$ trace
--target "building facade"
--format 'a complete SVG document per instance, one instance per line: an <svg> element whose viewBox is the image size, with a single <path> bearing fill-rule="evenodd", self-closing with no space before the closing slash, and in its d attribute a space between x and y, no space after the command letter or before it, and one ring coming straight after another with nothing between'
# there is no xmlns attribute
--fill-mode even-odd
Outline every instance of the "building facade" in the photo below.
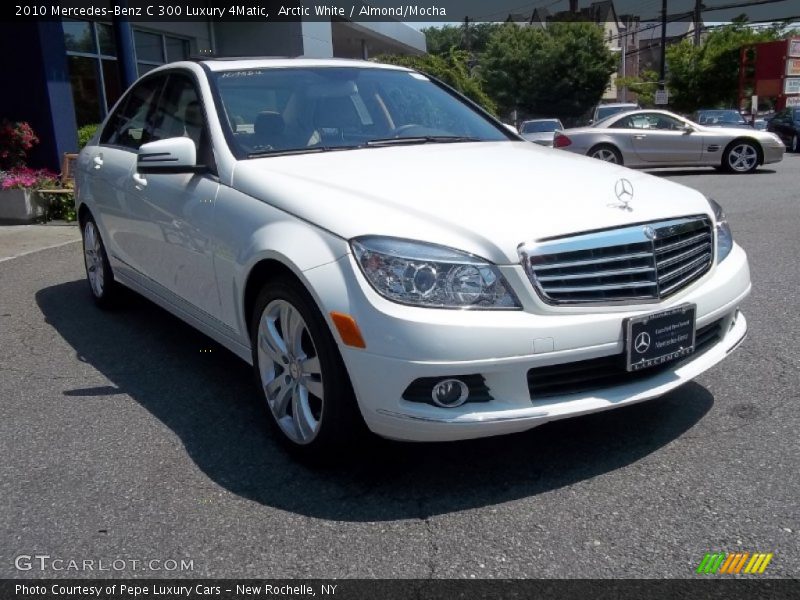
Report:
<svg viewBox="0 0 800 600"><path fill-rule="evenodd" d="M58 170L63 153L77 151L77 131L80 126L100 123L127 87L140 75L162 64L187 59L239 56L285 56L365 58L379 54L423 54L426 49L424 34L401 22L357 23L342 20L275 22L194 20L182 22L131 22L123 18L98 21L68 19L0 24L0 48L6 58L0 70L10 89L0 96L0 117L30 123L42 142L29 154L31 164Z"/></svg>

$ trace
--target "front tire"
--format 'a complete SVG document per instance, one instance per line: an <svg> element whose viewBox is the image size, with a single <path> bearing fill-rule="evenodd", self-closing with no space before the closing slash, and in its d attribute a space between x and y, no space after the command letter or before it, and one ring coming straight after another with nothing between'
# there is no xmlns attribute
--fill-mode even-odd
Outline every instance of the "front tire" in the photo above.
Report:
<svg viewBox="0 0 800 600"><path fill-rule="evenodd" d="M365 429L347 373L332 334L313 300L300 283L286 277L269 281L261 291L256 301L251 323L251 339L255 375L270 421L284 446L300 458L315 462L331 462L344 450L351 449Z"/></svg>
<svg viewBox="0 0 800 600"><path fill-rule="evenodd" d="M114 305L118 295L118 285L115 280L99 230L93 218L89 215L83 220L81 229L83 246L84 262L88 283L93 299L97 306L104 309L110 308Z"/></svg>
<svg viewBox="0 0 800 600"><path fill-rule="evenodd" d="M622 165L623 161L622 156L618 149L608 144L600 144L590 149L586 156L614 164Z"/></svg>
<svg viewBox="0 0 800 600"><path fill-rule="evenodd" d="M741 174L746 174L754 172L758 168L759 162L759 150L753 142L745 141L734 141L726 150L723 157L723 168L730 173Z"/></svg>

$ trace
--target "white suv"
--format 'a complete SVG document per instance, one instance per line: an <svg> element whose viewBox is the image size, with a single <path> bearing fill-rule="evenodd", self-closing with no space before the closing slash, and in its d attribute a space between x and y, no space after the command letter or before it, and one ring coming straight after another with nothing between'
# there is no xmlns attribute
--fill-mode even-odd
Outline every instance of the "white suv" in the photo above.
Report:
<svg viewBox="0 0 800 600"><path fill-rule="evenodd" d="M747 258L735 242L719 206L696 191L649 175L527 143L468 100L427 76L404 68L346 60L262 59L173 63L147 73L117 103L95 139L80 153L77 174L77 198L88 280L97 304L109 306L120 284L141 293L253 364L271 421L291 448L307 455L327 456L365 426L379 435L402 440L454 440L522 431L555 419L628 405L665 394L718 363L744 339L748 326L738 307L751 289Z"/></svg>

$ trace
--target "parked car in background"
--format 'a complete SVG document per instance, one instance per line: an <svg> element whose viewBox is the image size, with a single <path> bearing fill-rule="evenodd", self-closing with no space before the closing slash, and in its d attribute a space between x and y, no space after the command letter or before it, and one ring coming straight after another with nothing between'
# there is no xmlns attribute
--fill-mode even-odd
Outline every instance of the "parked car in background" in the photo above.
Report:
<svg viewBox="0 0 800 600"><path fill-rule="evenodd" d="M534 119L525 121L520 126L519 131L522 137L531 142L541 145L551 147L553 146L554 133L558 130L564 130L563 125L559 119Z"/></svg>
<svg viewBox="0 0 800 600"><path fill-rule="evenodd" d="M697 123L709 127L721 127L752 128L751 123L745 119L743 115L738 111L730 109L702 109L695 112L692 117L692 120Z"/></svg>
<svg viewBox="0 0 800 600"><path fill-rule="evenodd" d="M785 146L775 134L748 129L713 127L705 127L668 111L658 110L639 110L615 115L589 127L570 129L555 134L554 147L614 163L637 168L692 166L711 166L735 173L749 173L755 171L759 165L777 162L783 159Z"/></svg>
<svg viewBox="0 0 800 600"><path fill-rule="evenodd" d="M642 108L637 103L609 103L607 104L601 104L595 107L590 122L591 125L619 113Z"/></svg>
<svg viewBox="0 0 800 600"><path fill-rule="evenodd" d="M793 152L800 152L800 107L788 107L783 110L775 114L773 118L768 121L767 130L774 133L783 140L789 150Z"/></svg>
<svg viewBox="0 0 800 600"><path fill-rule="evenodd" d="M329 59L244 59L170 63L147 72L122 97L77 161L76 199L89 292L99 306L110 307L121 284L142 294L253 365L261 405L281 441L305 457L336 457L341 447L356 444L366 429L389 438L418 441L448 441L523 431L554 420L626 406L666 394L724 360L745 338L748 323L739 308L751 289L747 254L735 243L721 206L697 191L660 178L529 144L461 95L418 72L373 62ZM534 202L530 186L520 185L520 174L535 184Z"/></svg>

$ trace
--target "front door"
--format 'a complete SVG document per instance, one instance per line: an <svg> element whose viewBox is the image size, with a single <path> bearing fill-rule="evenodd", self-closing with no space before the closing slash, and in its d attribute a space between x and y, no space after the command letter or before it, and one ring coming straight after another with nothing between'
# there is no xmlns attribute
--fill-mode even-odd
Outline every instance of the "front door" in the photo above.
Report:
<svg viewBox="0 0 800 600"><path fill-rule="evenodd" d="M638 114L629 117L631 133L631 144L638 158L645 162L663 165L678 164L682 165L697 163L701 160L703 141L702 134L696 131L687 132L684 128L684 122L667 115L655 112Z"/></svg>
<svg viewBox="0 0 800 600"><path fill-rule="evenodd" d="M176 137L188 137L196 143L198 162L209 166L208 170L197 173L157 173L139 174L134 164L128 180L128 196L141 227L139 232L142 245L138 250L137 262L145 266L145 274L162 288L217 319L220 314L220 301L214 270L212 233L214 226L214 205L220 184L214 172L213 157L202 102L193 79L188 73L176 72L170 74L152 120L152 140Z"/></svg>

